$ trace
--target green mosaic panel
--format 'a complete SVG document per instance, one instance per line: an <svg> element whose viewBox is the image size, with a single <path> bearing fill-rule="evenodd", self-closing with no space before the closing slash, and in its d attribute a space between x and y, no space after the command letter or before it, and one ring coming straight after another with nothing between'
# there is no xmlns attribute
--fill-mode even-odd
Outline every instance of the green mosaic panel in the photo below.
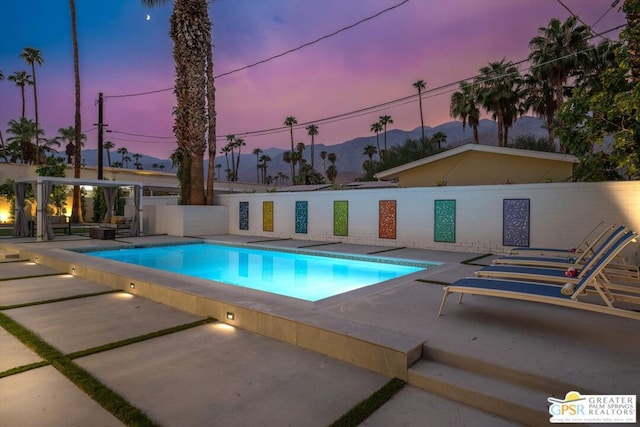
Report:
<svg viewBox="0 0 640 427"><path fill-rule="evenodd" d="M348 236L348 201L334 201L334 236Z"/></svg>
<svg viewBox="0 0 640 427"><path fill-rule="evenodd" d="M455 243L455 239L456 201L454 200L435 200L434 203L435 212L434 217L434 242L442 242Z"/></svg>

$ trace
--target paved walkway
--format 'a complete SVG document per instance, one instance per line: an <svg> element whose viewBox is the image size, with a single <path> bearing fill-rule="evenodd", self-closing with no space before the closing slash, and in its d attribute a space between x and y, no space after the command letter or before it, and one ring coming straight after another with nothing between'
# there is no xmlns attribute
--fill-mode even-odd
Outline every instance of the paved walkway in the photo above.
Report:
<svg viewBox="0 0 640 427"><path fill-rule="evenodd" d="M190 327L136 343L74 359L78 364L163 426L256 425L327 426L389 381L386 377L339 360L219 322ZM500 365L576 386L575 390L603 394L640 394L640 332L637 321L532 303L468 296L461 306L452 298L443 317L436 314L442 295L441 285L410 279L386 288L338 298L329 303L303 306L271 298L262 300L252 294L244 295L245 305L338 329L367 327L414 338L433 349ZM67 354L202 320L200 316L101 285L99 277L85 279L34 263L13 261L0 264L0 311ZM89 398L59 372L49 365L0 377L0 425L19 426L121 425L120 421ZM408 385L365 421L366 426L420 426L424 425L499 426L513 423ZM447 282L470 275L477 267L459 263L478 255L398 248L383 256L439 261L444 264L426 271L420 280ZM13 247L51 254L62 248L130 243L141 244L181 240L165 236L132 238L117 242L63 239L44 243L9 241ZM0 372L38 362L40 358L7 332L0 328ZM298 247L313 245L313 250L368 254L387 248L339 244L282 240L261 243L269 246ZM228 242L248 242L262 239L233 236L214 236ZM542 400L540 409L544 412L549 404ZM27 305L44 299L49 303Z"/></svg>

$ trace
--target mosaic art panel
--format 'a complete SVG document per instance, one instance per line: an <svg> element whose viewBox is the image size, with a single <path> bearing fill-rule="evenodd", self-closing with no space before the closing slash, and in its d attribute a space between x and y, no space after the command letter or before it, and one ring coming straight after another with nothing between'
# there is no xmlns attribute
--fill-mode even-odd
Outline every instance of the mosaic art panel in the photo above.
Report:
<svg viewBox="0 0 640 427"><path fill-rule="evenodd" d="M308 214L308 201L295 201L295 233L307 234Z"/></svg>
<svg viewBox="0 0 640 427"><path fill-rule="evenodd" d="M348 236L348 201L334 201L334 236Z"/></svg>
<svg viewBox="0 0 640 427"><path fill-rule="evenodd" d="M239 229L242 230L249 230L249 202L239 202Z"/></svg>
<svg viewBox="0 0 640 427"><path fill-rule="evenodd" d="M530 219L530 199L503 199L503 246L516 246L529 247Z"/></svg>
<svg viewBox="0 0 640 427"><path fill-rule="evenodd" d="M456 239L456 200L434 200L434 242L442 242L455 243Z"/></svg>
<svg viewBox="0 0 640 427"><path fill-rule="evenodd" d="M272 232L274 231L274 201L263 201L263 231Z"/></svg>
<svg viewBox="0 0 640 427"><path fill-rule="evenodd" d="M384 239L396 239L396 220L397 216L396 207L396 200L381 200L379 203L379 238Z"/></svg>

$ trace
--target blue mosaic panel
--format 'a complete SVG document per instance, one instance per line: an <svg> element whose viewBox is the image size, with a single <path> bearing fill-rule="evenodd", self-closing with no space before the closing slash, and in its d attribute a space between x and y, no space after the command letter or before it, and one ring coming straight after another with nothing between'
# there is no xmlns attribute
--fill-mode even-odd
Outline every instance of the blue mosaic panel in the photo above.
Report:
<svg viewBox="0 0 640 427"><path fill-rule="evenodd" d="M516 246L529 247L530 221L530 199L503 199L503 246Z"/></svg>
<svg viewBox="0 0 640 427"><path fill-rule="evenodd" d="M239 202L239 229L242 230L249 230L249 202Z"/></svg>
<svg viewBox="0 0 640 427"><path fill-rule="evenodd" d="M434 200L434 242L442 242L455 243L456 235L456 200Z"/></svg>
<svg viewBox="0 0 640 427"><path fill-rule="evenodd" d="M295 233L307 234L308 214L308 201L295 201Z"/></svg>

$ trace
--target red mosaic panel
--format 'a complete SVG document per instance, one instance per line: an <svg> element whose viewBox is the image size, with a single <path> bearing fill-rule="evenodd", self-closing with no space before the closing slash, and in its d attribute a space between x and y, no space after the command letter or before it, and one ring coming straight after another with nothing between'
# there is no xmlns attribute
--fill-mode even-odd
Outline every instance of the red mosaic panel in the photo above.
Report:
<svg viewBox="0 0 640 427"><path fill-rule="evenodd" d="M379 238L384 239L396 239L396 221L397 215L396 204L396 200L381 200L379 203Z"/></svg>

